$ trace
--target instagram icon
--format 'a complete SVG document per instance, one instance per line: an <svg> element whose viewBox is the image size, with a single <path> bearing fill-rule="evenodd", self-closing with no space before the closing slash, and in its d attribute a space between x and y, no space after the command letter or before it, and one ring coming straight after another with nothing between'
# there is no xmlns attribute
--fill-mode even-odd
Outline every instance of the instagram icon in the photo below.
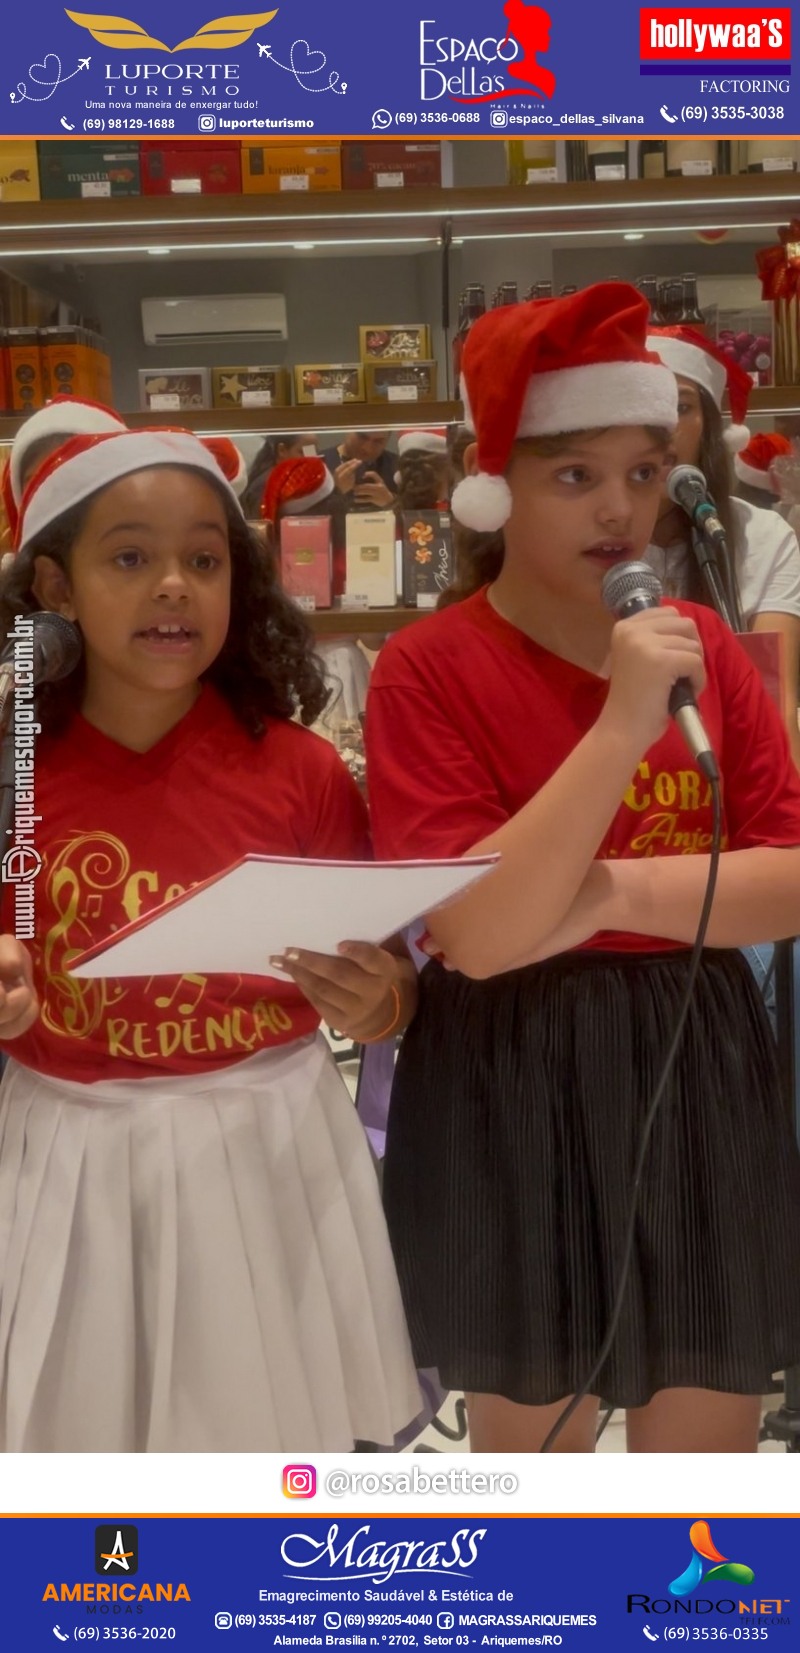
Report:
<svg viewBox="0 0 800 1653"><path fill-rule="evenodd" d="M316 1495L316 1471L314 1466L306 1464L292 1464L284 1467L283 1474L283 1495L288 1498L310 1498Z"/></svg>

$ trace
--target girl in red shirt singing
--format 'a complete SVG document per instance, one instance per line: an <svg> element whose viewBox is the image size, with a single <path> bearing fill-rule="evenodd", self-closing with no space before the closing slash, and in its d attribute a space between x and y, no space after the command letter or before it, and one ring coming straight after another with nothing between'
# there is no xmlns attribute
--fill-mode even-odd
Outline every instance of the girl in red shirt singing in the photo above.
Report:
<svg viewBox="0 0 800 1653"><path fill-rule="evenodd" d="M23 501L21 550L2 592L3 629L36 607L57 611L81 628L84 659L65 681L42 690L35 785L39 873L31 950L8 933L0 940L0 1035L10 1054L0 1099L0 1444L9 1451L182 1451L349 1450L357 1438L386 1444L421 1408L369 1147L318 1027L321 1015L359 1041L405 1025L413 1011L416 989L409 960L357 945L341 958L289 957L282 977L214 975L88 981L68 973L78 952L250 852L322 859L358 859L367 844L365 805L334 750L292 718L314 719L326 698L305 621L283 594L214 457L190 433L161 431L75 438L35 474Z"/></svg>
<svg viewBox="0 0 800 1653"><path fill-rule="evenodd" d="M592 1450L599 1396L627 1409L630 1450L754 1451L762 1396L775 1370L800 1359L800 1275L784 1259L800 1254L800 1159L780 1102L771 1034L740 946L763 935L788 936L800 927L800 789L779 717L739 643L710 610L687 604L657 607L615 624L600 595L609 568L642 556L653 530L677 399L675 378L646 347L647 305L632 288L615 282L567 298L500 309L475 324L464 353L468 421L478 436L451 508L471 529L504 533L502 564L491 584L402 633L379 656L367 710L368 771L376 848L382 856L500 852L498 869L429 921L434 959L422 970L420 1010L401 1047L388 1130L384 1194L417 1360L468 1395L472 1448L537 1450L597 1362L618 1287L642 1128L676 1024L707 881L712 830L711 791L666 712L672 685L690 679L723 774L725 839L717 890L691 1011L645 1160L628 1284L610 1353L554 1443L560 1451Z"/></svg>

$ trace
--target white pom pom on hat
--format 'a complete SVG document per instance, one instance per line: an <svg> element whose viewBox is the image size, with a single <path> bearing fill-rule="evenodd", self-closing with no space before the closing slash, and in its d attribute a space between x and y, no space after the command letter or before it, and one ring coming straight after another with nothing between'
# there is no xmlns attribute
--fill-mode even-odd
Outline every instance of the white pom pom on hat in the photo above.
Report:
<svg viewBox="0 0 800 1653"><path fill-rule="evenodd" d="M733 455L744 450L750 441L750 432L744 422L753 382L748 373L718 347L695 330L687 327L676 326L671 328L653 329L648 337L648 345L676 375L690 380L706 391L721 413L724 396L727 391L732 423L724 429L723 440L728 451Z"/></svg>
<svg viewBox="0 0 800 1653"><path fill-rule="evenodd" d="M502 529L511 514L512 496L504 475L515 440L526 437L554 435L609 425L657 425L672 430L677 423L677 387L674 374L647 350L648 302L628 283L600 283L568 297L502 307L478 319L466 339L462 363L462 387L465 407L464 422L476 432L478 472L457 485L451 500L452 512L461 523L482 533Z"/></svg>

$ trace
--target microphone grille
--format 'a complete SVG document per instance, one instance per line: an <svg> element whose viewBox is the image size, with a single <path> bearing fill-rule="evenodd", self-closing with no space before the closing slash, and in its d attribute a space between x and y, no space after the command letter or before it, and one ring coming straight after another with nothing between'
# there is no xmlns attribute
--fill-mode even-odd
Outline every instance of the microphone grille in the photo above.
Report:
<svg viewBox="0 0 800 1653"><path fill-rule="evenodd" d="M47 663L45 680L54 681L67 676L79 663L82 652L81 636L76 626L65 617L55 612L35 612L33 616L34 634Z"/></svg>
<svg viewBox="0 0 800 1653"><path fill-rule="evenodd" d="M602 598L605 606L613 613L623 608L632 597L638 595L644 596L654 603L659 602L663 594L662 582L646 562L635 561L618 564L608 571L602 583Z"/></svg>

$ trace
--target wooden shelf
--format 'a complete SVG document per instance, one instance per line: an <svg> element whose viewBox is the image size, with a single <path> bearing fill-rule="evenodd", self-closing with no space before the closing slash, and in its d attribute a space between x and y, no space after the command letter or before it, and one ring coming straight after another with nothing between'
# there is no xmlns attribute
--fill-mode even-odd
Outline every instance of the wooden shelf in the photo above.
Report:
<svg viewBox="0 0 800 1653"><path fill-rule="evenodd" d="M560 225L572 232L593 227L668 231L671 227L712 228L741 224L770 226L791 219L799 198L796 173L728 177L555 184L543 186L340 192L289 200L284 196L144 196L120 199L10 203L0 206L0 253L88 256L99 251L124 253L156 246L198 249L242 245L289 247L300 238L320 245L357 243L415 239L431 247L439 246L446 223L454 238L533 232L557 234Z"/></svg>
<svg viewBox="0 0 800 1653"><path fill-rule="evenodd" d="M320 636L343 635L378 635L399 630L433 612L429 610L398 606L393 608L360 610L316 610L307 616L316 634Z"/></svg>
<svg viewBox="0 0 800 1653"><path fill-rule="evenodd" d="M463 412L461 402L442 402L430 403L410 402L385 404L352 403L322 407L309 406L239 411L218 410L120 413L120 417L133 429L180 426L202 435L217 434L236 435L381 429L396 430L459 423ZM0 416L0 442L12 442L25 420L17 416Z"/></svg>

